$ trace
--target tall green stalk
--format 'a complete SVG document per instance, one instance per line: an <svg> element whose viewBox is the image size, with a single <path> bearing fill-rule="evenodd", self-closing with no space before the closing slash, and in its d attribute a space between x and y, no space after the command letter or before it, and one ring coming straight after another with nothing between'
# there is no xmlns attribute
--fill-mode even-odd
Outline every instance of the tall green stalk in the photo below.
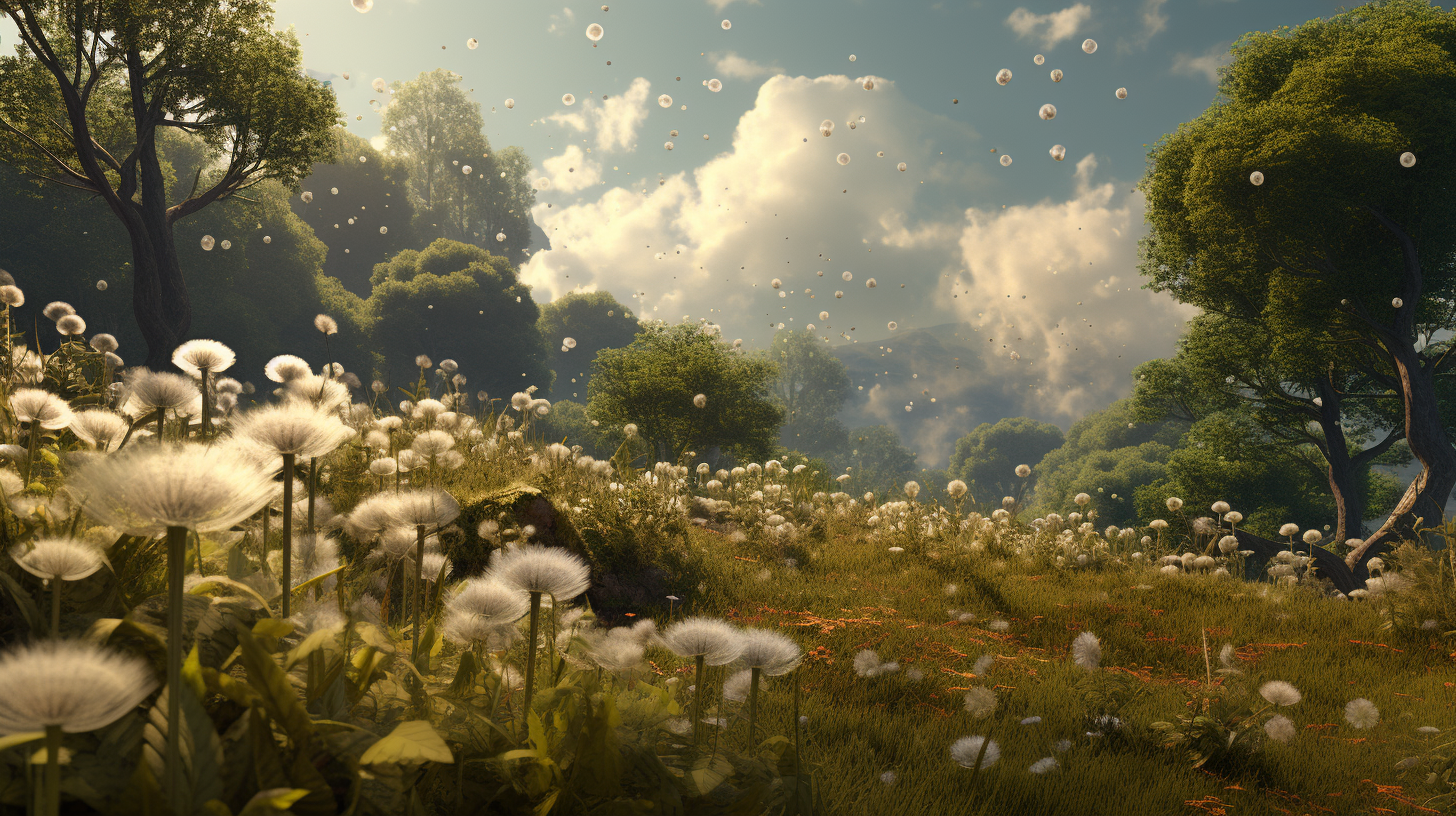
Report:
<svg viewBox="0 0 1456 816"><path fill-rule="evenodd" d="M174 812L182 813L176 800L181 791L181 675L184 651L183 646L183 619L184 581L187 527L167 527L168 613L167 666L168 719L165 774L168 794L172 801Z"/></svg>
<svg viewBox="0 0 1456 816"><path fill-rule="evenodd" d="M414 580L415 584L412 603L413 609L412 642L412 661L417 660L418 656L423 598L422 563L425 539L425 525L417 525L417 542L415 562L416 566Z"/></svg>
<svg viewBox="0 0 1456 816"><path fill-rule="evenodd" d="M281 616L287 619L291 614L291 576L293 497L293 476L296 453L283 453L283 518L284 536L281 572L282 591Z"/></svg>
<svg viewBox="0 0 1456 816"><path fill-rule="evenodd" d="M60 635L59 625L61 608L61 595L63 583L58 577L51 579L51 622L50 633L52 638L59 639Z"/></svg>
<svg viewBox="0 0 1456 816"><path fill-rule="evenodd" d="M705 655L697 655L695 659L696 663L696 680L694 688L694 699L692 728L694 747L696 748L700 740L702 706L705 680Z"/></svg>
<svg viewBox="0 0 1456 816"><path fill-rule="evenodd" d="M755 734L757 715L757 699L760 681L761 668L753 667L751 671L751 678L749 696L748 729L748 750L752 750L755 743ZM797 719L795 725L797 726Z"/></svg>
<svg viewBox="0 0 1456 816"><path fill-rule="evenodd" d="M526 665L526 670L524 694L524 713L523 720L528 724L534 685L537 641L539 630L539 616L541 608L541 598L542 592L530 592L531 602L529 618L529 630L527 646L528 659Z"/></svg>
<svg viewBox="0 0 1456 816"><path fill-rule="evenodd" d="M163 434L165 423L165 408L159 408L156 411L156 436L159 443L163 441Z"/></svg>
<svg viewBox="0 0 1456 816"><path fill-rule="evenodd" d="M309 534L314 535L317 531L315 520L315 500L317 488L317 458L311 457L309 461L308 490L307 524Z"/></svg>
<svg viewBox="0 0 1456 816"><path fill-rule="evenodd" d="M200 381L201 409L201 429L204 440L210 436L211 418L211 410L208 387L209 373L207 367L199 367Z"/></svg>
<svg viewBox="0 0 1456 816"><path fill-rule="evenodd" d="M27 435L27 454L23 478L24 486L29 486L31 480L33 463L37 452L40 429L36 423L25 423Z"/></svg>
<svg viewBox="0 0 1456 816"><path fill-rule="evenodd" d="M62 731L60 725L46 725L45 730L45 742L47 756L43 789L45 800L42 810L43 816L60 816L60 768L59 755L62 745Z"/></svg>

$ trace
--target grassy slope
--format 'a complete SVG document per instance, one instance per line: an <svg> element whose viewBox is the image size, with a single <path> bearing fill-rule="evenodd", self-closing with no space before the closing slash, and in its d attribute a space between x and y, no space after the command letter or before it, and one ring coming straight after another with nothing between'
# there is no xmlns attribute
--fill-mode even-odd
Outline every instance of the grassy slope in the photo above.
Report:
<svg viewBox="0 0 1456 816"><path fill-rule="evenodd" d="M716 532L694 531L711 576L689 613L722 614L746 625L784 627L810 654L796 677L803 683L808 745L827 812L837 814L1083 813L1162 814L1207 812L1272 813L1422 812L1402 802L1401 785L1413 789L1418 779L1401 779L1393 764L1423 750L1418 725L1450 726L1456 697L1452 659L1433 640L1394 641L1375 605L1321 600L1311 593L1217 579L1135 572L1030 573L987 556L930 560L848 537L809 542L796 569L766 550L735 548ZM1191 769L1181 753L1159 747L1147 724L1176 719L1205 675L1201 629L1206 626L1213 670L1221 644L1234 643L1243 675L1213 676L1217 694L1248 695L1266 680L1285 679L1302 691L1305 699L1284 711L1300 729L1290 745L1267 742L1256 754L1217 772ZM1069 642L1084 630L1101 637L1104 671L1128 673L1144 691L1123 711L1130 737L1115 743L1085 736L1085 705L1076 684L1088 674L1068 661ZM956 738L989 732L1002 746L1002 759L973 785L972 774L949 761L948 747ZM773 679L761 704L767 733L791 734L792 685ZM868 648L903 665L900 673L872 679L857 678L851 665L856 651ZM971 685L994 685L1000 702L990 720L972 721L960 698ZM1357 696L1377 704L1382 720L1374 730L1358 731L1344 721L1343 706ZM1052 775L1034 776L1026 769L1065 737L1075 744ZM971 677L972 664L986 652L997 657L986 678ZM975 613L975 622L948 622L948 607ZM1011 622L1005 634L987 628L994 615ZM892 788L878 778L892 768L899 778ZM1021 726L1022 717L1042 716L1039 725ZM737 722L731 739L743 740L745 727ZM905 676L912 667L925 675L917 682Z"/></svg>

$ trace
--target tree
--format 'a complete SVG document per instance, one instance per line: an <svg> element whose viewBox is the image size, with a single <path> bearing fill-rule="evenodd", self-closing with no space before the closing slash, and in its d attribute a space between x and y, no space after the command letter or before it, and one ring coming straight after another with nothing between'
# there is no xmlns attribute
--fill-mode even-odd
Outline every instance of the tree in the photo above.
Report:
<svg viewBox="0 0 1456 816"><path fill-rule="evenodd" d="M439 238L422 251L404 250L387 263L376 265L371 281L374 290L364 303L376 347L383 356L391 383L411 387L419 377L414 358L424 353L435 363L447 358L455 360L472 393L483 389L493 397L505 398L532 385L548 391L552 375L546 364L546 350L537 327L539 310L530 296L530 288L519 282L515 268L506 259L474 246Z"/></svg>
<svg viewBox="0 0 1456 816"><path fill-rule="evenodd" d="M851 391L851 384L844 363L832 354L828 346L810 331L783 330L776 333L767 352L767 357L777 367L778 375L773 384L773 393L785 416L785 423L780 433L780 442L786 449L818 454L843 450L847 440L847 431L836 417Z"/></svg>
<svg viewBox="0 0 1456 816"><path fill-rule="evenodd" d="M300 73L300 48L292 33L273 33L270 2L250 0L221 4L208 0L181 0L141 4L119 0L80 0L64 3L35 0L0 0L0 10L15 22L21 41L15 55L0 60L0 158L34 177L99 196L125 228L132 247L133 314L148 347L147 365L162 368L191 326L191 306L173 235L174 224L212 204L270 178L292 187L314 161L328 154L328 131L338 116L332 92ZM158 136L171 129L198 134L212 161L190 179L190 192L169 205Z"/></svg>
<svg viewBox="0 0 1456 816"><path fill-rule="evenodd" d="M376 150L368 141L340 127L333 131L333 153L326 161L314 164L302 186L313 195L309 203L296 196L292 201L292 208L328 246L323 271L341 281L345 288L361 297L368 297L373 265L384 262L403 249L421 246L414 233L414 211L408 191L409 171L405 161Z"/></svg>
<svg viewBox="0 0 1456 816"><path fill-rule="evenodd" d="M393 84L393 95L383 112L387 148L409 164L409 189L416 211L416 230L422 238L444 237L488 248L518 265L531 243L530 207L534 204L534 192L527 177L532 164L521 149L513 146L495 154L482 132L484 124L478 103L471 101L459 86L462 76L443 69L421 73L414 81Z"/></svg>
<svg viewBox="0 0 1456 816"><path fill-rule="evenodd" d="M887 492L898 491L906 481L912 479L917 472L916 453L904 447L894 429L886 425L859 427L848 432L849 451L835 458L835 465L840 469L847 468L851 478L846 484L846 491L856 495L866 491Z"/></svg>
<svg viewBox="0 0 1456 816"><path fill-rule="evenodd" d="M1387 521L1346 558L1353 570L1398 538L1416 538L1416 518L1437 522L1456 482L1456 453L1441 420L1435 380L1451 360L1425 344L1435 326L1449 325L1451 304L1456 295L1456 214L1446 203L1456 166L1439 160L1456 145L1456 18L1422 0L1391 0L1291 29L1245 35L1233 46L1234 61L1221 75L1219 102L1154 147L1143 182L1151 231L1142 248L1142 270L1155 290L1169 291L1179 300L1247 322L1251 331L1271 331L1271 351L1281 366L1295 370L1342 352L1360 371L1400 395L1406 442L1423 467ZM1429 160L1406 167L1399 159L1406 151ZM1260 186L1249 182L1255 170L1266 179Z"/></svg>
<svg viewBox="0 0 1456 816"><path fill-rule="evenodd" d="M631 344L639 329L639 323L632 313L607 292L571 292L542 306L538 328L548 351L548 363L555 373L561 396L586 397L592 373L592 364L598 352L608 348L620 348ZM569 337L574 345L569 348L564 343Z"/></svg>
<svg viewBox="0 0 1456 816"><path fill-rule="evenodd" d="M1247 408L1257 425L1261 446L1280 448L1273 454L1326 482L1336 516L1335 541L1363 535L1370 468L1376 464L1402 464L1407 457L1403 448L1390 450L1404 435L1403 423L1376 398L1388 394L1382 384L1348 369L1346 361L1331 359L1319 371L1290 371L1280 366L1267 333L1249 330L1249 323L1212 313L1195 317L1172 359L1149 361L1135 370L1133 412L1142 422L1171 418L1192 424L1220 412Z"/></svg>
<svg viewBox="0 0 1456 816"><path fill-rule="evenodd" d="M1011 495L1021 480L1015 474L1015 467L1025 464L1033 467L1033 474L1037 472L1036 467L1048 453L1064 444L1063 432L1057 426L1025 417L1002 419L995 423L982 423L957 441L947 469L949 475L967 482L975 499L981 502L999 503L1001 497Z"/></svg>
<svg viewBox="0 0 1456 816"><path fill-rule="evenodd" d="M698 325L650 323L644 325L631 346L604 350L597 355L589 393L588 414L602 424L620 427L633 422L660 461L676 461L691 446L700 451L717 446L741 458L762 459L771 455L783 417L770 392L774 366L765 360L737 352L730 345ZM695 405L694 398L701 393L706 401L702 408Z"/></svg>
<svg viewBox="0 0 1456 816"><path fill-rule="evenodd" d="M1086 492L1092 499L1088 509L1095 509L1105 522L1128 523L1137 517L1134 496L1136 489L1166 476L1166 463L1183 435L1182 428L1172 422L1136 423L1127 400L1121 400L1074 423L1067 433L1063 445L1047 453L1036 470L1038 474L1033 511L1038 514L1053 512L1065 513L1075 508L1073 502L1076 494Z"/></svg>

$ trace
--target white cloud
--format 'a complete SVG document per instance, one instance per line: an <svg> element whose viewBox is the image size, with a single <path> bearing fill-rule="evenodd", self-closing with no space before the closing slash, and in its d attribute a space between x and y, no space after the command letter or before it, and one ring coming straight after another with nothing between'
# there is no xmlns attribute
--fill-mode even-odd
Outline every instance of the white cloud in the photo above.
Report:
<svg viewBox="0 0 1456 816"><path fill-rule="evenodd" d="M1074 37L1079 26L1091 17L1092 8L1084 3L1078 3L1062 10L1045 14L1035 14L1024 8L1017 8L1008 17L1005 22L1019 36L1026 39L1040 38L1044 47L1050 49L1060 42Z"/></svg>
<svg viewBox="0 0 1456 816"><path fill-rule="evenodd" d="M765 65L749 59L742 57L735 52L730 51L725 53L709 53L709 58L713 60L716 71L721 76L746 80L781 73L782 69L775 65Z"/></svg>
<svg viewBox="0 0 1456 816"><path fill-rule="evenodd" d="M716 11L720 11L735 1L733 0L707 0L708 4L714 7ZM747 5L761 5L761 0L746 0Z"/></svg>
<svg viewBox="0 0 1456 816"><path fill-rule="evenodd" d="M1183 52L1176 54L1170 70L1174 73L1193 76L1203 76L1211 83L1216 85L1218 81L1218 69L1233 60L1229 50L1231 43L1221 43L1210 48L1200 56L1195 57Z"/></svg>
<svg viewBox="0 0 1456 816"><path fill-rule="evenodd" d="M621 150L630 152L635 149L638 130L647 117L647 102L651 85L645 78L637 77L625 92L601 101L590 99L582 100L577 110L561 111L548 116L546 120L571 128L579 132L595 131L596 149L603 151Z"/></svg>
<svg viewBox="0 0 1456 816"><path fill-rule="evenodd" d="M550 180L550 189L565 193L573 193L601 183L601 164L588 158L579 145L569 145L562 154L542 161L542 166L545 176Z"/></svg>
<svg viewBox="0 0 1456 816"><path fill-rule="evenodd" d="M1168 16L1161 11L1167 0L1145 0L1141 15L1143 27L1143 41L1149 39L1165 29L1168 21Z"/></svg>
<svg viewBox="0 0 1456 816"><path fill-rule="evenodd" d="M561 12L550 15L550 24L547 29L548 33L555 33L559 32L564 33L567 26L574 22L575 18L575 13L568 7L564 7Z"/></svg>

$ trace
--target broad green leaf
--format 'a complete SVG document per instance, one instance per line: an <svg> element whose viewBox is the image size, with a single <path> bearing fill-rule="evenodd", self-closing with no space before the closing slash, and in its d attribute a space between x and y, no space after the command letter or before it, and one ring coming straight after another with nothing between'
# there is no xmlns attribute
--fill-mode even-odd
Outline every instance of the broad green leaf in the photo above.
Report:
<svg viewBox="0 0 1456 816"><path fill-rule="evenodd" d="M289 671L301 660L320 648L332 642L342 630L340 626L318 630L310 634L297 646L289 651L284 662L284 670Z"/></svg>
<svg viewBox="0 0 1456 816"><path fill-rule="evenodd" d="M292 591L295 595L312 587L319 585L331 576L335 575L345 569L349 565L345 564L330 571L323 573L295 586Z"/></svg>
<svg viewBox="0 0 1456 816"><path fill-rule="evenodd" d="M26 744L33 741L41 739L45 736L45 731L36 731L32 732L26 732L8 735L0 738L0 751Z"/></svg>
<svg viewBox="0 0 1456 816"><path fill-rule="evenodd" d="M401 723L391 733L369 747L360 759L360 764L409 764L427 762L453 763L454 758L445 742L427 721L413 720Z"/></svg>
<svg viewBox="0 0 1456 816"><path fill-rule="evenodd" d="M311 722L307 712L294 690L286 674L251 634L244 630L239 630L239 636L242 653L241 659L247 671L250 684L259 694L264 708L269 714L288 735L296 747L301 748L307 744L311 735Z"/></svg>
<svg viewBox="0 0 1456 816"><path fill-rule="evenodd" d="M287 812L293 804L308 794L309 790L293 788L277 788L258 792L249 801L238 816L270 816Z"/></svg>
<svg viewBox="0 0 1456 816"><path fill-rule="evenodd" d="M182 679L191 689L197 700L203 700L206 695L206 688L204 679L202 675L198 646L194 643L188 655L184 661L182 669Z"/></svg>
<svg viewBox="0 0 1456 816"><path fill-rule="evenodd" d="M258 603L263 610L267 611L269 607L268 602L255 589L238 581L221 576L208 576L195 584L187 591L193 595L208 596L219 594L217 590L226 589L249 596Z"/></svg>
<svg viewBox="0 0 1456 816"><path fill-rule="evenodd" d="M122 619L116 618L102 618L93 622L82 638L88 642L98 645L104 645L118 626L122 623Z"/></svg>

